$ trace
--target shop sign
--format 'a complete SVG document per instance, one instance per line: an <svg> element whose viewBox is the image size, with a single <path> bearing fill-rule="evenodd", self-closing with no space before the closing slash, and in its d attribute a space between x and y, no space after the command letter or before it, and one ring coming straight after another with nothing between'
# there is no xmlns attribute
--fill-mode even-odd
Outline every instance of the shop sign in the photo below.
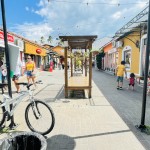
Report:
<svg viewBox="0 0 150 150"><path fill-rule="evenodd" d="M118 50L115 48L114 48L110 50L109 49L108 54L114 53Z"/></svg>
<svg viewBox="0 0 150 150"><path fill-rule="evenodd" d="M14 40L14 37L12 35L8 34L7 33L7 38L8 42L12 42L13 44ZM3 31L0 31L0 40L4 40L4 35Z"/></svg>
<svg viewBox="0 0 150 150"><path fill-rule="evenodd" d="M36 53L41 54L42 50L40 49L36 49Z"/></svg>

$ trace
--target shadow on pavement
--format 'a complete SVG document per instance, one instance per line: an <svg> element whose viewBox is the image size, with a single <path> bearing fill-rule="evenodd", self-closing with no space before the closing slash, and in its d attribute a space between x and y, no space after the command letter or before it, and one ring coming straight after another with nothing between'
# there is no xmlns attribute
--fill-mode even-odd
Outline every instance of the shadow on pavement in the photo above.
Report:
<svg viewBox="0 0 150 150"><path fill-rule="evenodd" d="M131 130L119 130L121 131L108 132L96 134L87 135L74 137L72 138L75 139L87 138L91 137L100 136L112 134L117 134L127 132L131 132Z"/></svg>
<svg viewBox="0 0 150 150"><path fill-rule="evenodd" d="M47 150L59 150L63 149L68 150L74 150L76 145L76 144L73 138L66 135L60 134L61 135L56 135L51 137L47 139Z"/></svg>
<svg viewBox="0 0 150 150"><path fill-rule="evenodd" d="M45 96L45 94L46 94L46 98L43 98L42 100L47 103L50 102L56 102L54 101L59 100L63 98L64 98L64 86L65 85L61 86L61 88L57 90L52 90L54 91L48 89L53 85L55 84L47 84L47 85L43 87L40 91L39 91L34 95L36 96L44 94L43 96ZM54 92L57 91L58 91L56 95L52 92ZM46 91L47 93L45 93Z"/></svg>

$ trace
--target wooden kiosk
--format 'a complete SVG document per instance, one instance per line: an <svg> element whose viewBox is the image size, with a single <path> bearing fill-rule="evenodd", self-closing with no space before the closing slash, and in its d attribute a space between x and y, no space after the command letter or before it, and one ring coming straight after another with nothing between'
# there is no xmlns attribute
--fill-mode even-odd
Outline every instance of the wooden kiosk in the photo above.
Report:
<svg viewBox="0 0 150 150"><path fill-rule="evenodd" d="M92 48L92 44L95 40L98 37L95 35L93 36L59 36L62 42L67 43L67 45L64 44L65 49L64 47L65 65L65 98L68 98L68 91L71 90L88 90L88 97L91 98L92 94L91 95L92 81L92 54L90 51ZM68 69L68 61L70 64L70 69ZM77 75L77 72L80 72L80 75ZM70 61L67 60L71 59L70 60Z"/></svg>

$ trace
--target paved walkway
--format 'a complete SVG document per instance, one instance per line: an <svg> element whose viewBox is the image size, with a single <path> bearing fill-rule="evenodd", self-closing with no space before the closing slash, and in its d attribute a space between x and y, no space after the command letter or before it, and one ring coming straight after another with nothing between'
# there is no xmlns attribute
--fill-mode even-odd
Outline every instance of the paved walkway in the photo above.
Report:
<svg viewBox="0 0 150 150"><path fill-rule="evenodd" d="M101 91L100 91L97 86L93 81L93 95L92 99L64 99L64 91L63 87L64 83L64 74L63 70L57 70L51 73L47 72L41 72L38 78L43 80L44 85L39 85L37 90L36 97L43 100L51 106L54 112L56 121L55 127L51 133L47 135L48 148L46 149L59 150L94 150L145 150L144 146L140 142L128 126L118 114L116 111L108 101ZM17 130L20 131L29 131L26 125L24 118L24 112L25 108L28 103L27 98L24 99L26 100L21 103L19 108L16 110L15 117L16 122L20 124ZM6 134L1 134L0 138L6 137ZM102 86L106 87L104 84Z"/></svg>
<svg viewBox="0 0 150 150"><path fill-rule="evenodd" d="M141 120L142 99L143 90L141 86L137 82L135 85L135 91L129 90L127 90L128 85L128 81L124 80L124 87L122 91L116 89L116 78L115 76L102 71L94 70L93 71L93 79L96 84L98 87L102 92L113 107L124 121L128 126L131 130L137 137L140 141L145 147L146 149L150 149L150 135L147 135L136 130L135 125L139 125ZM148 96L147 99L146 115L145 120L145 124L150 126L150 116L149 118L150 110L150 96Z"/></svg>

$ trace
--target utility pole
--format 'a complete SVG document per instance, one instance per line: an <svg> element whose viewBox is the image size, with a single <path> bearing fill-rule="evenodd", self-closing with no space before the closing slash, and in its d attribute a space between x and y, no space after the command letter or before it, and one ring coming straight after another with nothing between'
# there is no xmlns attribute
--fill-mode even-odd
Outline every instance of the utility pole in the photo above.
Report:
<svg viewBox="0 0 150 150"><path fill-rule="evenodd" d="M150 47L150 27L149 29L150 25L150 0L149 1L149 5L148 20L148 26L147 24L148 28L147 39L146 54L145 65L144 80L143 95L142 109L141 118L141 123L138 127L138 129L141 129L139 130L144 131L146 129L145 122L146 105L147 93L147 79L148 77L149 63Z"/></svg>
<svg viewBox="0 0 150 150"><path fill-rule="evenodd" d="M4 37L5 51L6 61L7 75L8 89L9 96L12 98L11 82L10 73L10 66L9 51L8 43L7 34L6 22L5 15L5 9L4 0L1 0L1 7L2 17L3 27ZM11 128L13 128L15 125L13 115L11 118L11 122L9 126ZM10 109L12 109L12 105L10 105Z"/></svg>

